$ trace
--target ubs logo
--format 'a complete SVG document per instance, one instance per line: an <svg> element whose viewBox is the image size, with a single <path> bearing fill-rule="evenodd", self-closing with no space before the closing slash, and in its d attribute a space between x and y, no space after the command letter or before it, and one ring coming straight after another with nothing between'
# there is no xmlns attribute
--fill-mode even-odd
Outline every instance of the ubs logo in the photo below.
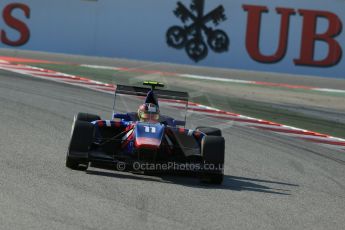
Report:
<svg viewBox="0 0 345 230"><path fill-rule="evenodd" d="M222 22L226 20L224 7L221 5L217 7L213 10L207 13L204 13L205 0L192 0L192 2L189 9L180 2L177 3L177 7L174 11L175 16L181 19L183 26L178 26L176 25L169 28L166 34L167 44L176 49L181 49L185 48L186 53L193 61L198 62L208 56L208 45L214 52L219 53L224 52L228 50L230 41L226 33L222 30L216 29L209 25L211 21L215 28ZM205 41L205 36L207 40L207 45Z"/></svg>
<svg viewBox="0 0 345 230"><path fill-rule="evenodd" d="M30 7L28 5L20 3L11 3L7 5L6 5L2 11L2 18L6 27L13 29L19 33L19 35L17 39L16 40L12 40L10 35L9 35L7 30L5 28L3 29L0 28L0 47L2 43L9 46L17 47L25 45L30 39L30 30L26 22L23 21L17 18L18 17L14 15L14 12L18 12L19 14L23 14L26 19L30 19L31 11ZM0 7L0 27L2 23L1 16L1 5Z"/></svg>

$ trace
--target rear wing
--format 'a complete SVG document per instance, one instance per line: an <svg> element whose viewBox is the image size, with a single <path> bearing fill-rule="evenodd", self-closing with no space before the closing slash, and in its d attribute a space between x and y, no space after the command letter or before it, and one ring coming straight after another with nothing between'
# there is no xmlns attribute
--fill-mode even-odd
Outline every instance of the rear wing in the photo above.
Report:
<svg viewBox="0 0 345 230"><path fill-rule="evenodd" d="M133 86L119 85L118 84L115 92L115 96L117 94L121 94L139 96L146 96L147 94L151 89L149 88ZM181 92L177 91L165 90L156 89L155 88L154 93L158 98L170 99L175 100L180 100L188 102L189 96L187 92Z"/></svg>
<svg viewBox="0 0 345 230"><path fill-rule="evenodd" d="M154 94L158 99L169 100L176 100L185 102L185 107L184 120L183 122L182 120L180 125L184 125L185 127L186 122L188 106L189 94L186 92L173 91L169 90L154 89L154 86L153 88ZM113 107L113 117L115 113L116 99L117 94L118 95L130 95L142 97L146 97L148 93L151 89L149 88L135 86L117 85L115 92L114 102ZM149 83L144 85L150 85L152 88L152 84L150 81ZM157 86L160 87L165 86L163 85L161 86ZM175 121L178 122L180 121Z"/></svg>

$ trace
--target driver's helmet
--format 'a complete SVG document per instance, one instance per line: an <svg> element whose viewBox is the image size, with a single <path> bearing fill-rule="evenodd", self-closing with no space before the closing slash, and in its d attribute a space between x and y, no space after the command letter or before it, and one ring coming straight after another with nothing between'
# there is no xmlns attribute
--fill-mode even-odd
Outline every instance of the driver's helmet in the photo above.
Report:
<svg viewBox="0 0 345 230"><path fill-rule="evenodd" d="M158 122L159 120L160 114L159 107L156 105L152 103L145 103L141 105L140 106L138 110L138 116L140 121L147 122Z"/></svg>

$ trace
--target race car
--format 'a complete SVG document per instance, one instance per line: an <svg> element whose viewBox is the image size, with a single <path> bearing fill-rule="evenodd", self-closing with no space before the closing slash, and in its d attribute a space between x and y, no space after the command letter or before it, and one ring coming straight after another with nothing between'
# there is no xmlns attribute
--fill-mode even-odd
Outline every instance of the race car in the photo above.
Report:
<svg viewBox="0 0 345 230"><path fill-rule="evenodd" d="M220 129L209 127L198 127L194 130L186 128L186 115L182 121L163 114L161 106L175 104L182 105L186 114L188 110L188 93L168 90L156 89L164 87L162 83L150 81L144 81L144 87L117 85L115 95L112 117L108 120L103 120L97 115L82 113L75 115L72 127L71 137L66 158L66 167L75 170L85 170L89 167L104 168L138 173L138 171L146 173L150 170L158 172L181 171L189 171L200 176L202 182L217 184L222 184L224 172L225 141ZM143 103L137 105L139 110L117 113L117 99L120 95L124 97L120 102L133 99L140 100L144 99ZM132 103L124 103L126 107Z"/></svg>

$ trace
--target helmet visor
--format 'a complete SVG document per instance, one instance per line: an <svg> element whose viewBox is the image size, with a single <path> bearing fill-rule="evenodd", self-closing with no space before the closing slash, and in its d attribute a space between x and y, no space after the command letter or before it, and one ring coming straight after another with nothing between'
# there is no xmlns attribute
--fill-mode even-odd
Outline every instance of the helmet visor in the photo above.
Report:
<svg viewBox="0 0 345 230"><path fill-rule="evenodd" d="M142 112L140 118L143 119L148 120L152 120L156 121L159 120L159 114L157 113L146 112Z"/></svg>

